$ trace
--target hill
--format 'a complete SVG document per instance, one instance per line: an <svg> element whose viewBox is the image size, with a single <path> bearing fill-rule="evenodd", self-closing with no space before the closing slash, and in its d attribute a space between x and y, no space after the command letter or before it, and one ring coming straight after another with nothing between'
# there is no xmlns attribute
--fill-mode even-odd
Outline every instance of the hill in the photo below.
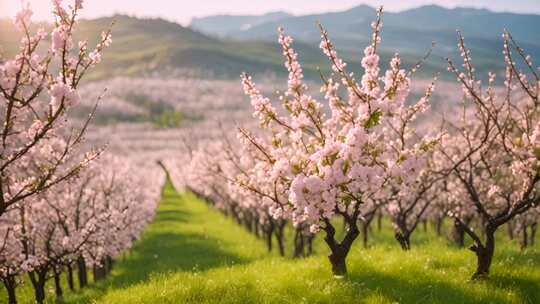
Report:
<svg viewBox="0 0 540 304"><path fill-rule="evenodd" d="M415 56L421 56L430 45L432 41L436 41L438 45L434 51L434 60L441 66L441 57L457 56L456 45L456 29L461 30L467 39L467 45L471 48L477 65L483 69L490 67L495 70L502 68L500 55L502 47L501 34L505 28L509 30L517 41L535 58L540 57L540 32L533 29L540 27L540 15L533 15L493 12L483 9L461 8L449 9L434 5L429 5L396 13L386 12L383 18L383 43L381 47L388 52L400 51ZM227 37L246 40L272 40L275 36L275 29L279 26L283 26L289 34L305 42L312 43L319 41L320 35L315 23L320 22L327 28L332 38L342 50L353 51L366 44L372 35L370 25L376 14L375 8L365 5L361 5L345 11L298 16L288 16L278 20L270 21L246 28L237 27L236 30L228 30ZM210 35L223 35L217 28L228 27L238 21L233 18L223 19L213 16L194 20L190 26Z"/></svg>
<svg viewBox="0 0 540 304"><path fill-rule="evenodd" d="M102 30L109 28L114 20L112 48L105 50L103 62L88 77L92 79L102 79L117 76L138 76L158 72L174 72L188 70L195 70L214 77L237 78L244 71L253 74L273 73L284 77L284 71L280 46L276 43L277 33L273 30L272 39L264 40L244 40L213 37L162 19L144 19L121 15L89 20L81 20L76 35L76 39L90 38L90 46L98 40ZM329 72L329 63L318 47L318 43L297 41L294 48L299 52L306 76L317 80L319 76L318 67L324 72ZM16 50L18 38L17 32L9 21L2 20L0 34L0 46L6 56L12 55ZM352 66L360 67L359 48L352 50L342 50L341 54ZM423 71L428 76L443 69L445 64L430 62ZM420 56L404 54L403 61L412 66ZM382 55L385 63L393 53L384 51Z"/></svg>
<svg viewBox="0 0 540 304"><path fill-rule="evenodd" d="M213 16L209 18L205 17L193 19L191 25L193 29L221 36L226 36L239 30L247 30L252 27L260 25L269 22L276 21L293 16L284 12L272 12L266 14L255 16L249 16L221 15Z"/></svg>
<svg viewBox="0 0 540 304"><path fill-rule="evenodd" d="M176 73L183 71L197 71L206 76L235 79L244 71L254 74L277 74L284 77L280 46L276 43L277 35L276 28L283 24L288 33L297 39L295 45L307 78L318 79L318 67L325 73L329 72L329 65L319 48L320 32L315 24L318 20L325 25L341 55L355 72L359 73L361 51L368 42L371 32L370 24L375 15L375 10L368 6L359 6L346 11L304 16L294 16L280 12L257 16L218 16L194 19L191 28L161 19L143 19L122 15L81 21L76 38L94 38L90 43L96 42L102 30L108 28L114 20L112 48L106 50L103 63L90 75L89 79L101 79L119 76L138 76L159 73ZM382 62L386 62L398 50L406 66L411 66L429 49L434 39L438 44L433 54L420 72L420 77L430 77L435 73L442 73L443 78L451 76L445 72L446 64L444 57L457 57L455 28L462 28L467 36L467 45L472 49L474 61L479 72L502 71L503 63L501 53L502 43L498 37L503 26L508 23L516 38L533 58L540 58L540 32L531 30L540 24L540 16L494 13L485 10L463 9L450 10L435 6L428 6L399 13L387 13L384 18L383 41L381 48ZM16 51L18 38L11 22L0 20L0 49L3 54L11 55Z"/></svg>
<svg viewBox="0 0 540 304"><path fill-rule="evenodd" d="M182 70L197 70L217 76L238 78L243 71L255 74L268 72L277 73L283 73L283 68L280 47L276 42L262 41L241 41L219 39L211 37L175 23L160 19L143 19L121 15L89 20L80 20L75 39L90 38L90 45L94 44L100 36L102 30L109 28L113 22L113 45L104 52L103 61L89 77L96 79L109 78L115 76L131 76L159 72ZM0 45L5 55L10 56L16 51L18 39L18 33L10 22L6 20L0 20ZM313 75L317 74L316 68L324 64L324 57L317 47L300 43L295 46L302 54L306 71Z"/></svg>

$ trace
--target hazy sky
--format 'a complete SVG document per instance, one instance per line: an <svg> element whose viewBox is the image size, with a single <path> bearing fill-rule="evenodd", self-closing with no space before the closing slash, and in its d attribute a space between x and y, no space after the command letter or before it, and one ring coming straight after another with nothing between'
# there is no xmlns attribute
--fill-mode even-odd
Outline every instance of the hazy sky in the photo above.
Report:
<svg viewBox="0 0 540 304"><path fill-rule="evenodd" d="M373 6L384 5L387 10L392 11L401 10L426 4L439 4L447 7L468 6L487 8L497 11L506 11L532 13L540 14L540 0L411 0L407 1L403 0L198 0L194 1L176 0L86 0L83 17L93 17L123 13L140 16L159 17L177 21L183 24L188 24L192 17L197 17L218 14L258 14L270 11L281 10L296 14L305 14L309 13L342 10L361 4L368 4ZM50 0L28 0L34 8L36 18L43 20L50 19ZM0 17L13 16L20 6L20 0L0 0Z"/></svg>

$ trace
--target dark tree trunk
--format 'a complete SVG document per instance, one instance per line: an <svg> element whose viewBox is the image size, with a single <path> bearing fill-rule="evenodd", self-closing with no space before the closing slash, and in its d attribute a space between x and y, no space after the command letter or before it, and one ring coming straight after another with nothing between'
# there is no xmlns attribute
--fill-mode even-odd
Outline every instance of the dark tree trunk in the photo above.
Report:
<svg viewBox="0 0 540 304"><path fill-rule="evenodd" d="M410 250L410 233L406 232L397 231L395 234L395 238L399 243L402 249L402 250L406 251Z"/></svg>
<svg viewBox="0 0 540 304"><path fill-rule="evenodd" d="M17 285L15 276L8 276L2 280L8 294L8 304L17 304L16 289Z"/></svg>
<svg viewBox="0 0 540 304"><path fill-rule="evenodd" d="M363 246L364 248L368 248L369 234L370 222L362 222L362 238Z"/></svg>
<svg viewBox="0 0 540 304"><path fill-rule="evenodd" d="M525 250L528 246L529 237L528 232L528 226L524 224L522 227L521 233L522 233L521 243L520 246L521 250Z"/></svg>
<svg viewBox="0 0 540 304"><path fill-rule="evenodd" d="M244 214L243 218L244 224L244 225L249 232L252 233L253 233L253 229L251 216L248 212L248 214Z"/></svg>
<svg viewBox="0 0 540 304"><path fill-rule="evenodd" d="M330 255L328 257L330 262L332 266L332 271L334 275L339 277L344 276L347 274L346 258L354 241L359 236L360 232L356 224L356 219L349 221L344 240L338 243L335 238L335 229L328 220L324 229L326 233L325 240L329 247L331 251Z"/></svg>
<svg viewBox="0 0 540 304"><path fill-rule="evenodd" d="M55 288L56 302L59 303L63 303L63 290L61 285L60 272L58 268L57 267L53 267L53 271Z"/></svg>
<svg viewBox="0 0 540 304"><path fill-rule="evenodd" d="M94 282L97 282L104 279L106 275L105 260L102 260L100 264L101 265L95 265L93 266L93 270Z"/></svg>
<svg viewBox="0 0 540 304"><path fill-rule="evenodd" d="M437 217L435 221L435 227L436 233L438 237L441 237L442 233L442 228L444 220L444 218L442 217Z"/></svg>
<svg viewBox="0 0 540 304"><path fill-rule="evenodd" d="M67 280L68 286L71 291L74 291L75 289L74 285L73 268L72 263L68 263L66 267L67 271Z"/></svg>
<svg viewBox="0 0 540 304"><path fill-rule="evenodd" d="M465 230L460 223L458 219L454 219L454 228L452 234L452 239L455 244L461 248L464 247L465 243Z"/></svg>
<svg viewBox="0 0 540 304"><path fill-rule="evenodd" d="M36 303L39 304L43 304L45 300L46 295L45 292L46 274L46 270L40 270L38 271L33 271L29 273L30 280L34 289Z"/></svg>
<svg viewBox="0 0 540 304"><path fill-rule="evenodd" d="M110 274L113 268L114 262L113 258L111 256L107 256L106 259L106 273L107 275Z"/></svg>
<svg viewBox="0 0 540 304"><path fill-rule="evenodd" d="M255 225L255 229L257 237L260 238L260 239L265 237L265 235L263 227L259 222L258 220L253 224Z"/></svg>
<svg viewBox="0 0 540 304"><path fill-rule="evenodd" d="M381 231L382 229L382 219L383 217L382 212L378 212L377 219L377 225L378 231Z"/></svg>
<svg viewBox="0 0 540 304"><path fill-rule="evenodd" d="M313 241L315 237L315 235L311 233L310 233L306 236L307 246L307 251L306 255L309 256L311 256L313 253Z"/></svg>
<svg viewBox="0 0 540 304"><path fill-rule="evenodd" d="M427 232L428 228L428 223L426 219L424 219L422 220L423 228L424 232Z"/></svg>
<svg viewBox="0 0 540 304"><path fill-rule="evenodd" d="M311 233L308 233L307 237L306 235L307 249L306 256L311 256L313 253L313 241L315 238L315 234Z"/></svg>
<svg viewBox="0 0 540 304"><path fill-rule="evenodd" d="M301 226L295 229L294 245L294 249L293 258L298 258L304 255L304 246L303 227Z"/></svg>
<svg viewBox="0 0 540 304"><path fill-rule="evenodd" d="M272 243L273 233L271 232L267 232L266 235L266 240L267 250L268 252L272 252Z"/></svg>
<svg viewBox="0 0 540 304"><path fill-rule="evenodd" d="M537 231L538 224L537 223L533 223L531 226L530 244L532 248L533 246L534 248L535 244Z"/></svg>
<svg viewBox="0 0 540 304"><path fill-rule="evenodd" d="M77 259L77 268L78 272L79 288L81 289L88 285L88 277L86 264L84 259L82 256Z"/></svg>
<svg viewBox="0 0 540 304"><path fill-rule="evenodd" d="M275 233L277 241L279 252L280 256L285 256L284 238L284 234L285 222L283 221L279 221L275 230Z"/></svg>
<svg viewBox="0 0 540 304"><path fill-rule="evenodd" d="M495 236L494 238L495 229L488 225L485 232L485 245L480 244L476 243L470 248L476 254L477 258L477 268L472 278L475 279L479 279L487 277L489 273L492 262L493 257L495 248Z"/></svg>
<svg viewBox="0 0 540 304"><path fill-rule="evenodd" d="M268 252L272 252L272 240L275 227L274 229L274 227L273 220L270 220L270 222L266 231L265 235L267 248Z"/></svg>
<svg viewBox="0 0 540 304"><path fill-rule="evenodd" d="M508 236L510 240L514 240L515 236L514 235L514 228L513 221L509 221L507 224L507 230Z"/></svg>

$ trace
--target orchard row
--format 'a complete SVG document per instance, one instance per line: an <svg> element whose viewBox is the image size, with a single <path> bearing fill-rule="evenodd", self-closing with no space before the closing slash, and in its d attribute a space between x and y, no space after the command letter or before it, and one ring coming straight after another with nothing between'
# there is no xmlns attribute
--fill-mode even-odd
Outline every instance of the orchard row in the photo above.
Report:
<svg viewBox="0 0 540 304"><path fill-rule="evenodd" d="M461 64L448 59L448 71L453 73L462 89L462 103L436 121L430 118L430 125L420 127L419 117L433 115L428 104L436 86L436 79L426 87L423 96L413 101L410 95L414 73L420 68L424 60L411 67L403 67L398 53L392 58L386 71L382 71L378 51L381 41L381 9L373 27L372 42L364 51L361 75L357 76L339 56L326 30L321 26L321 49L333 67L331 75L321 75L324 101L319 101L310 94L291 38L279 29L279 41L288 73L287 86L275 103L263 95L249 75L241 76L244 90L251 100L253 115L260 125L251 129L238 127L236 140L224 131L216 140L190 148L191 165L176 167L177 183L205 197L259 234L267 237L269 248L274 233L281 248L285 222L291 222L297 230L295 256L304 253L303 243L309 245L314 235L323 234L330 251L329 259L335 276L346 275L346 257L362 230L367 231L375 215L383 213L390 217L395 229L395 237L405 251L409 249L411 235L422 220L431 219L440 227L445 218L450 218L455 227L455 239L463 246L465 234L474 241L470 249L476 254L477 266L473 278L488 276L495 251L495 233L502 226L507 224L523 232L523 247L533 239L536 232L540 200L540 124L538 106L540 81L537 68L508 32L503 33L502 57L507 69L498 77L494 72L483 78L476 75L473 60L462 36L458 31L458 47L461 54ZM336 218L345 223L345 235L339 239L336 233Z"/></svg>
<svg viewBox="0 0 540 304"><path fill-rule="evenodd" d="M88 283L87 270L92 269L96 280L104 278L112 265L113 258L131 247L134 241L139 238L145 226L153 217L165 177L161 169L130 158L106 155L103 147L94 147L85 140L88 126L96 110L98 98L85 120L73 120L67 112L80 101L79 86L85 74L101 61L102 51L112 43L110 31L104 31L98 44L90 51L87 41L73 42L73 34L77 25L76 18L83 6L83 1L78 0L70 4L54 0L55 23L50 32L39 28L35 34L30 31L32 10L25 4L14 20L23 37L18 54L12 59L0 59L0 107L3 113L0 135L0 278L8 294L10 304L17 303L16 290L20 284L30 282L34 290L37 304L45 301L47 281L53 278L57 300L64 297L60 277L65 272L70 289L74 289L76 272L81 289Z"/></svg>

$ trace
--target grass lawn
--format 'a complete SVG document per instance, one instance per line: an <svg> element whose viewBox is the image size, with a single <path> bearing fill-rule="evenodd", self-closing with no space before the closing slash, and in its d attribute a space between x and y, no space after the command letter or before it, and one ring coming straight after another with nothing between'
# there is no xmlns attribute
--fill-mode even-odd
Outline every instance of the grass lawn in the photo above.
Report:
<svg viewBox="0 0 540 304"><path fill-rule="evenodd" d="M504 231L501 231L491 276L489 280L477 282L468 281L475 267L475 258L472 252L447 245L445 238L436 238L431 227L425 233L421 227L412 237L413 250L404 253L393 238L388 222L379 233L375 228L371 249L363 249L359 239L348 260L349 276L344 279L334 279L325 256L327 252L321 238L317 238L315 246L316 254L310 258L294 260L267 253L264 243L190 194L178 194L168 182L163 191L163 198L154 222L148 227L142 239L131 252L119 259L109 279L74 293L67 291L66 303L254 303L540 303L540 246L520 252L516 243L506 240ZM20 303L32 303L32 288L27 285L18 289ZM5 291L0 289L0 303L6 300ZM53 289L49 289L50 303L54 303Z"/></svg>

